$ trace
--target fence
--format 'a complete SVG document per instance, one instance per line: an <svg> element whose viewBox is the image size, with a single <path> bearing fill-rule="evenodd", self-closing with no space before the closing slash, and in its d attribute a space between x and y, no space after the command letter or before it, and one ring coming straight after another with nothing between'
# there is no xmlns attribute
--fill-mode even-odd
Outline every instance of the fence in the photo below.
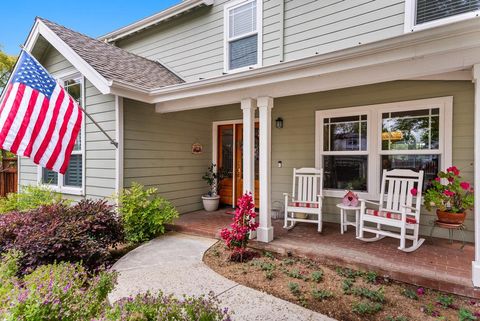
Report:
<svg viewBox="0 0 480 321"><path fill-rule="evenodd" d="M1 165L0 170L0 195L1 197L5 196L10 193L17 193L17 182L18 178L17 167L17 157L5 157L5 153L2 153Z"/></svg>

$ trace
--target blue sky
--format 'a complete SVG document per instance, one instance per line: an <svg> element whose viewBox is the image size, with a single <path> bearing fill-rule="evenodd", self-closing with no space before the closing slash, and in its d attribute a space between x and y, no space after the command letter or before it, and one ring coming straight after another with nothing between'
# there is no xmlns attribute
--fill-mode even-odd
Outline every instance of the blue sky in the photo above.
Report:
<svg viewBox="0 0 480 321"><path fill-rule="evenodd" d="M19 45L23 44L33 23L36 15L58 23L75 30L93 37L99 36L135 21L160 11L181 1L179 0L143 0L139 1L131 0L84 0L80 1L38 0L10 1L1 4L2 14L0 20L0 44L6 53L17 55L20 50Z"/></svg>

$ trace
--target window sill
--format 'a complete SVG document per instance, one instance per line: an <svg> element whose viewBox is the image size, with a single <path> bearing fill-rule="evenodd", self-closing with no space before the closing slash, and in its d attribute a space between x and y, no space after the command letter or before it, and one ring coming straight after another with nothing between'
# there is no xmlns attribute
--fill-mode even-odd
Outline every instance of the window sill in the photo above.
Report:
<svg viewBox="0 0 480 321"><path fill-rule="evenodd" d="M256 69L261 67L261 65L259 64L255 65L253 65L239 68L235 69L228 70L226 69L223 71L227 74L233 74L250 70Z"/></svg>
<svg viewBox="0 0 480 321"><path fill-rule="evenodd" d="M80 196L84 196L84 192L82 188L68 187L60 187L55 185L43 184L46 186L52 190L52 191L63 194L70 195Z"/></svg>
<svg viewBox="0 0 480 321"><path fill-rule="evenodd" d="M454 16L444 18L427 22L416 25L411 23L405 31L406 33L410 32L414 32L423 30L428 29L445 25L461 21L478 17L480 15L480 11L475 11L473 12L469 12L462 14Z"/></svg>

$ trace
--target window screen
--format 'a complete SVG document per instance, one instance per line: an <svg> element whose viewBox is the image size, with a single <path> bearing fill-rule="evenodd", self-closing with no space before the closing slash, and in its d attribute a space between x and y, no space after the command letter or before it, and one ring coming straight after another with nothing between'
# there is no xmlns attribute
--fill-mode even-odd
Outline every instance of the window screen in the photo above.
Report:
<svg viewBox="0 0 480 321"><path fill-rule="evenodd" d="M480 9L480 0L417 0L416 9L416 24L420 24L432 21L465 13L475 11Z"/></svg>

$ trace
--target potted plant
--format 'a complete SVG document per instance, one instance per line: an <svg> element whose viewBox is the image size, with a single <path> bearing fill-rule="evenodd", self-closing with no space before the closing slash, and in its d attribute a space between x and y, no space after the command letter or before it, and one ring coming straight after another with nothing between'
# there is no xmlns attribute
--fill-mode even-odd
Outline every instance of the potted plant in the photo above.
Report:
<svg viewBox="0 0 480 321"><path fill-rule="evenodd" d="M206 173L203 175L202 179L206 181L210 188L209 192L202 196L203 206L206 211L214 211L218 209L219 204L220 200L220 196L218 194L219 190L218 185L220 178L216 170L216 164L212 163L208 168Z"/></svg>
<svg viewBox="0 0 480 321"><path fill-rule="evenodd" d="M443 171L439 172L438 176L433 180L430 186L425 193L424 199L426 208L430 211L433 207L437 208L436 213L437 213L438 221L445 223L456 224L461 224L464 222L466 215L466 211L473 209L474 203L474 193L470 183L461 179L460 172L455 166L447 168L446 172Z"/></svg>

